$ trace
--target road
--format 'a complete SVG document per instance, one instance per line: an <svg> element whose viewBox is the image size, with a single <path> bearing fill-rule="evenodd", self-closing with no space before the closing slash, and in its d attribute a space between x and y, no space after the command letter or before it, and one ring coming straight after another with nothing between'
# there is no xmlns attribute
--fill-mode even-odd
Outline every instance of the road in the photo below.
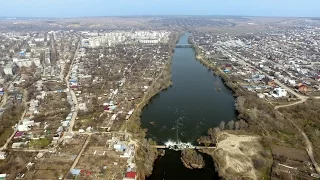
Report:
<svg viewBox="0 0 320 180"><path fill-rule="evenodd" d="M320 174L320 167L316 161L314 157L313 149L312 144L308 137L302 129L293 121L291 119L285 118L283 114L277 111L276 112L282 116L288 121L292 124L294 125L294 126L299 132L303 137L304 143L306 147L305 148L312 163L316 171L316 172Z"/></svg>
<svg viewBox="0 0 320 180"><path fill-rule="evenodd" d="M77 117L77 115L79 107L77 99L75 93L70 87L69 79L74 62L76 58L76 55L80 46L80 42L79 42L73 58L70 65L67 75L65 78L65 83L67 84L67 88L69 91L70 95L71 95L74 106L74 112L72 112L72 117L69 123L69 125L68 132L72 132L72 129L74 125L76 117Z"/></svg>
<svg viewBox="0 0 320 180"><path fill-rule="evenodd" d="M276 109L283 107L287 107L302 103L306 101L309 97L302 95L298 93L291 88L279 81L280 80L274 79L274 82L282 88L286 90L288 92L292 94L301 100L290 104L284 105L275 106L275 110ZM219 50L226 53L231 54L236 57L239 58L239 63L256 70L260 73L265 75L265 76L270 78L270 74L269 76L268 74L246 62L246 58L236 53L230 51L221 47L220 46ZM320 97L314 97L316 98L320 98Z"/></svg>
<svg viewBox="0 0 320 180"><path fill-rule="evenodd" d="M314 157L313 149L312 144L308 137L305 133L295 122L290 119L284 117L287 121L294 125L295 127L303 137L306 148L306 150L313 165L314 166L317 173L320 173L320 167L316 161ZM278 80L275 79L275 83L277 84L284 89L285 89L290 93L294 95L300 99L300 101L292 103L292 104L276 106L275 109L277 110L278 108L291 106L305 102L309 97L299 94L287 86L282 83ZM223 48L220 49L225 52L226 52L235 56L239 58L239 63L245 64L245 65L255 69L257 69L245 61L245 58L240 55L233 52L231 52ZM256 70L268 77L270 77L268 74L258 69ZM320 97L315 97L313 98L320 99ZM283 116L284 115L277 111L279 114Z"/></svg>
<svg viewBox="0 0 320 180"><path fill-rule="evenodd" d="M83 146L82 147L81 151L79 153L73 163L70 169L70 170L74 169L78 162L81 156L89 142L91 138L91 134L90 133L86 140Z"/></svg>

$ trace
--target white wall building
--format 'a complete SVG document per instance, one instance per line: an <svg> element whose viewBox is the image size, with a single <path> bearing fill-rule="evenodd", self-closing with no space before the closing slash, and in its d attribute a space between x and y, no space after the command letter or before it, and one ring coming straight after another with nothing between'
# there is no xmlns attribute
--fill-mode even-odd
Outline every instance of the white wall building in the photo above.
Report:
<svg viewBox="0 0 320 180"><path fill-rule="evenodd" d="M14 75L15 74L16 64L12 62L9 62L8 64L4 66L4 73L7 75Z"/></svg>
<svg viewBox="0 0 320 180"><path fill-rule="evenodd" d="M275 88L274 91L276 96L279 97L285 97L287 95L287 91L286 90L281 88L282 87L277 87L279 88Z"/></svg>
<svg viewBox="0 0 320 180"><path fill-rule="evenodd" d="M6 155L7 156L6 152L0 151L0 159L2 160L6 159Z"/></svg>

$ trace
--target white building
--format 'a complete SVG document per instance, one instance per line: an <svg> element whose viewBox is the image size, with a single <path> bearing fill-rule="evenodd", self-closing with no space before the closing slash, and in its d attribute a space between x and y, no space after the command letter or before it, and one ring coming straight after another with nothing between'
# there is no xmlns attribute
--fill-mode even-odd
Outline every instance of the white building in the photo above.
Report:
<svg viewBox="0 0 320 180"><path fill-rule="evenodd" d="M286 90L281 88L282 87L277 87L279 88L275 88L274 91L276 96L274 97L285 97L287 95L287 91Z"/></svg>
<svg viewBox="0 0 320 180"><path fill-rule="evenodd" d="M2 160L6 159L6 155L7 156L6 152L0 151L0 159Z"/></svg>
<svg viewBox="0 0 320 180"><path fill-rule="evenodd" d="M7 75L14 75L16 70L16 64L12 62L10 62L5 66L4 67L4 73Z"/></svg>
<svg viewBox="0 0 320 180"><path fill-rule="evenodd" d="M17 127L18 131L27 131L31 130L31 127L34 126L34 121L33 120L29 121L31 120L24 120L21 125L20 123Z"/></svg>

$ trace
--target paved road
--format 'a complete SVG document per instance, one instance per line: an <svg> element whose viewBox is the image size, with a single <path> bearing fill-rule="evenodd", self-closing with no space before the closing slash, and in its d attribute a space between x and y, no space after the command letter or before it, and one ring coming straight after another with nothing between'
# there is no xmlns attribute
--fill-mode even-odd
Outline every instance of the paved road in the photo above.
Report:
<svg viewBox="0 0 320 180"><path fill-rule="evenodd" d="M76 117L77 117L77 115L79 107L77 99L74 91L70 88L69 79L74 62L76 58L76 55L78 51L80 45L80 41L78 45L78 46L75 52L73 59L71 63L66 77L65 78L65 83L67 84L67 88L68 88L74 104L74 112L72 112L72 118L69 123L69 125L68 132L72 132L72 129L74 125Z"/></svg>

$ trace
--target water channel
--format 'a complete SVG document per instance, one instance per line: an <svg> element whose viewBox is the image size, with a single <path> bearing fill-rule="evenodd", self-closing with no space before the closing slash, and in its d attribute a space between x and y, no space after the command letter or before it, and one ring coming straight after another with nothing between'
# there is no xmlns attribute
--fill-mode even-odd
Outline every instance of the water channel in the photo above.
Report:
<svg viewBox="0 0 320 180"><path fill-rule="evenodd" d="M196 145L196 139L205 134L209 128L218 126L222 120L226 122L232 120L236 120L236 114L234 106L234 99L231 92L223 83L220 77L214 75L213 72L196 60L194 48L176 48L173 57L171 70L173 86L161 92L150 100L149 104L143 109L142 116L142 127L148 129L147 138L151 138L159 144L163 144L169 140L173 141L190 142ZM180 153L172 150L166 150L166 155L156 160L153 174L148 179L154 180L159 179L200 179L204 180L209 179L218 179L217 175L214 170L214 166L210 157L204 155L204 158L207 163L205 168L198 170L190 170L184 167L180 160ZM188 44L189 33L185 33L180 39L178 44Z"/></svg>

